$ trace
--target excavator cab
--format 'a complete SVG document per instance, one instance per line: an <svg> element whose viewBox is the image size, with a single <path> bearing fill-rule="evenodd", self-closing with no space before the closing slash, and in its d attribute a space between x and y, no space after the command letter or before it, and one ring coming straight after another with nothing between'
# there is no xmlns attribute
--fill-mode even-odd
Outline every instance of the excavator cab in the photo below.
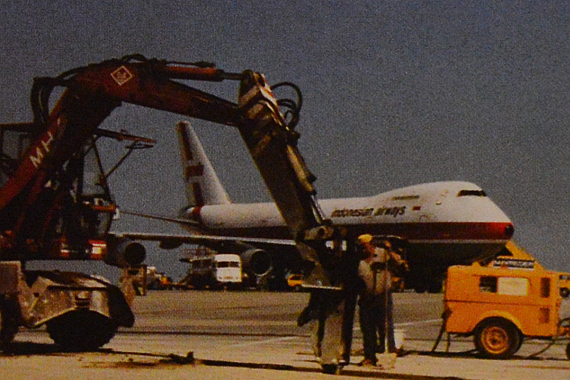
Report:
<svg viewBox="0 0 570 380"><path fill-rule="evenodd" d="M14 124L10 125L0 125L0 186L4 184L8 178L12 176L16 169L18 162L23 156L23 154L30 144L30 134L31 124Z"/></svg>
<svg viewBox="0 0 570 380"><path fill-rule="evenodd" d="M28 231L24 245L27 259L102 259L106 249L106 238L117 210L108 182L109 177L134 150L152 147L156 141L124 133L97 129L91 138L78 150L51 176L52 180L43 189L37 201L29 205L25 196L20 198L18 210L27 208L38 217L27 218L25 231ZM26 124L8 124L0 126L0 155L1 159L0 176L1 186L14 175L15 171L22 160L29 159L40 163L49 153L49 149L29 151L30 142L35 138L37 127L32 123ZM125 143L126 153L109 170L105 170L98 142L102 138L111 138ZM16 228L24 229L17 224L12 226L2 226L5 234ZM19 245L17 254L22 255L22 245Z"/></svg>
<svg viewBox="0 0 570 380"><path fill-rule="evenodd" d="M60 168L45 168L51 179L38 189L28 184L7 209L5 215L13 217L0 219L0 321L0 350L6 349L21 326L36 328L45 325L50 336L56 344L70 350L93 350L107 343L115 334L119 326L131 327L135 317L130 309L131 299L116 286L99 276L91 276L74 272L26 269L25 260L102 260L116 266L139 265L144 259L144 248L138 245L128 248L124 242L109 242L107 235L117 209L108 185L108 178L134 150L152 147L155 140L100 129L96 129L80 148L75 150ZM34 151L30 142L37 138L37 127L31 124L0 125L1 178L3 187L16 177L17 168L27 160L43 161L51 151L47 143ZM105 171L98 142L103 137L112 138L126 144L127 151L111 169ZM129 278L124 278L121 288L130 285ZM35 192L37 196L31 202L28 194ZM124 252L128 259L119 260Z"/></svg>

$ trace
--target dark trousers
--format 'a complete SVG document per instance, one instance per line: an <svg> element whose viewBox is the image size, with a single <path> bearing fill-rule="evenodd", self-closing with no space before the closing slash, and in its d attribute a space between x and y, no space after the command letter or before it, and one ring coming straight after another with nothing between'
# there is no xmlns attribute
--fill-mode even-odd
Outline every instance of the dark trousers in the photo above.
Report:
<svg viewBox="0 0 570 380"><path fill-rule="evenodd" d="M359 312L361 330L363 337L364 357L372 361L376 362L376 352L382 353L386 351L385 342L388 341L388 352L395 352L395 348L393 318L392 312L393 308L393 302L391 292L381 295L367 295L361 296L359 301L360 313Z"/></svg>

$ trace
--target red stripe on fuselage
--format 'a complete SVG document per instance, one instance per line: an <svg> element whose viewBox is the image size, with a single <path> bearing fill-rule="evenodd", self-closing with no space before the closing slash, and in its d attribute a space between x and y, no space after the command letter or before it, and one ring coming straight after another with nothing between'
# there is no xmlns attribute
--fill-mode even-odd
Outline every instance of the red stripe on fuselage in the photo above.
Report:
<svg viewBox="0 0 570 380"><path fill-rule="evenodd" d="M441 223L396 223L347 225L343 224L337 224L346 228L350 234L355 235L366 233L377 235L394 235L410 241L443 241L458 242L478 240L508 240L512 237L514 229L512 223L504 222L496 222L492 223L484 222L443 222ZM239 228L207 229L211 232L222 235L264 238L291 239L290 231L285 226L265 227L254 226L254 227Z"/></svg>

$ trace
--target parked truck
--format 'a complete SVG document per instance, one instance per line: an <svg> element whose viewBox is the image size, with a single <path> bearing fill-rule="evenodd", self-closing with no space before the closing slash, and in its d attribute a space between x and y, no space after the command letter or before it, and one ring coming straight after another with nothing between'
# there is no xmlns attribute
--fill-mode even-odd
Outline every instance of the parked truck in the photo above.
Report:
<svg viewBox="0 0 570 380"><path fill-rule="evenodd" d="M196 256L180 260L189 264L187 275L180 283L184 283L196 289L236 289L241 287L242 283L242 265L240 256L236 254L220 254L212 253L210 254Z"/></svg>

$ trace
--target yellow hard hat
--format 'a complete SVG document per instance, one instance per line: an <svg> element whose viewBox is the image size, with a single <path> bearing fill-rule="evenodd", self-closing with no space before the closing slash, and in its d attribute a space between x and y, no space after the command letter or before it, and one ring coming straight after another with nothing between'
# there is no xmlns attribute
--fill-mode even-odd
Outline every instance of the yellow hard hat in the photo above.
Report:
<svg viewBox="0 0 570 380"><path fill-rule="evenodd" d="M369 243L373 240L373 236L369 234L363 234L358 237L358 244L362 245L365 244Z"/></svg>

